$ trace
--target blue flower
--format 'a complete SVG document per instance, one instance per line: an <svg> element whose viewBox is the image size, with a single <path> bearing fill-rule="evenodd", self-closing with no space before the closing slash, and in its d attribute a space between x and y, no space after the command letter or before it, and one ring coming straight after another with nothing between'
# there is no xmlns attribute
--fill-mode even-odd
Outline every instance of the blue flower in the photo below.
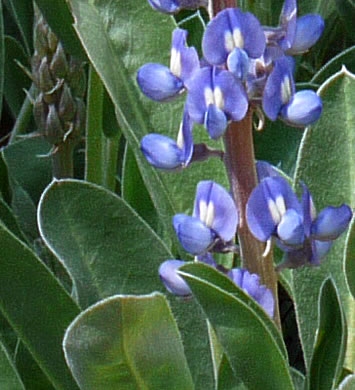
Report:
<svg viewBox="0 0 355 390"><path fill-rule="evenodd" d="M185 89L185 85L189 78L193 76L195 72L199 67L199 62L198 55L195 49L186 47L186 43L187 31L180 29L175 29L173 33L170 63L170 68L160 64L152 63L147 63L140 68L137 75L137 83L144 94L148 97L153 100L162 102L171 100L181 94Z"/></svg>
<svg viewBox="0 0 355 390"><path fill-rule="evenodd" d="M289 57L283 56L275 61L275 66L268 78L264 90L262 103L265 114L273 121L279 116L286 122L293 126L306 126L313 123L319 119L322 111L322 102L319 96L314 92L310 90L304 90L296 93L292 71L292 64Z"/></svg>
<svg viewBox="0 0 355 390"><path fill-rule="evenodd" d="M272 237L278 238L283 245L295 248L300 248L304 240L303 211L301 205L292 189L284 178L275 176L264 178L261 182L252 192L248 201L246 209L246 215L249 228L252 233L258 240L266 242Z"/></svg>
<svg viewBox="0 0 355 390"><path fill-rule="evenodd" d="M141 141L141 150L150 164L157 168L167 170L174 170L188 166L191 160L193 152L193 143L192 128L193 124L189 117L188 113L185 111L176 142L172 139L166 136L159 134L149 134L143 137Z"/></svg>
<svg viewBox="0 0 355 390"><path fill-rule="evenodd" d="M219 248L233 240L236 233L239 216L235 203L231 196L223 187L212 181L201 181L197 187L193 216L188 216L184 214L178 214L174 216L173 223L178 239L186 251L194 255L201 255L212 249L217 243Z"/></svg>
<svg viewBox="0 0 355 390"><path fill-rule="evenodd" d="M257 18L249 12L245 13L236 8L227 8L217 14L217 16L211 20L206 29L203 37L202 46L203 54L206 60L212 65L221 65L226 63L229 55L236 49L245 51L248 57L257 58L261 56L265 49L265 36L262 28Z"/></svg>
<svg viewBox="0 0 355 390"><path fill-rule="evenodd" d="M235 284L243 290L257 302L265 311L268 315L272 318L274 314L274 304L275 304L273 295L270 289L268 289L263 285L260 284L260 276L256 274L252 274L248 271L244 269L236 268L228 272L228 276L232 279Z"/></svg>
<svg viewBox="0 0 355 390"><path fill-rule="evenodd" d="M243 119L248 109L248 98L242 84L228 71L213 67L208 66L199 69L191 79L187 82L188 94L186 104L187 109L192 120L200 124L204 124L211 138L217 139L223 134L226 129L228 120L233 120L238 121Z"/></svg>
<svg viewBox="0 0 355 390"><path fill-rule="evenodd" d="M309 14L304 16L297 19L296 29L291 47L287 51L286 49L286 54L290 55L294 55L301 54L305 52L316 43L322 34L324 30L325 24L323 19L320 15L316 14Z"/></svg>
<svg viewBox="0 0 355 390"><path fill-rule="evenodd" d="M203 6L207 8L208 0L148 0L149 3L154 9L163 13L167 13L169 14L176 13L183 9L195 9Z"/></svg>
<svg viewBox="0 0 355 390"><path fill-rule="evenodd" d="M174 295L183 296L187 296L191 295L191 291L188 285L185 281L177 272L178 269L188 263L180 260L167 260L161 264L159 268L159 274L160 278L169 292L173 293Z"/></svg>

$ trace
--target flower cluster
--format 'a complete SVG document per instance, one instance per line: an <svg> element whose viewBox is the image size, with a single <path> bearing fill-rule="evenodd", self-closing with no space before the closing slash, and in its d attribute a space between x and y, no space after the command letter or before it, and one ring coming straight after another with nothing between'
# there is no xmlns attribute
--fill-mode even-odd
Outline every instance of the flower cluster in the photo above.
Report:
<svg viewBox="0 0 355 390"><path fill-rule="evenodd" d="M169 170L185 167L190 163L194 148L192 136L192 131L194 123L204 125L212 139L217 139L224 134L229 121L239 121L244 118L250 105L254 107L260 106L268 118L273 121L280 118L291 126L304 127L316 121L320 116L322 109L322 102L318 95L310 89L296 92L294 78L294 59L290 56L304 53L318 40L324 28L323 19L318 15L307 15L297 19L297 0L286 0L282 10L279 27L263 27L254 15L236 8L227 8L221 12L208 23L203 36L202 45L203 58L199 60L196 48L186 46L187 32L179 28L173 32L172 41L170 67L154 63L144 64L138 71L137 80L139 87L146 96L158 102L167 102L187 92L184 116L177 141L154 134L147 135L142 141L142 150L150 163L156 167ZM207 1L167 0L149 0L150 5L159 12L174 13L183 8L195 8L206 5Z"/></svg>
<svg viewBox="0 0 355 390"><path fill-rule="evenodd" d="M246 214L249 229L258 240L266 242L274 238L275 242L286 254L285 262L280 265L279 269L286 267L295 268L306 264L311 265L319 265L321 260L329 251L333 243L346 229L352 217L352 211L350 207L344 204L338 207L329 206L325 208L317 215L311 195L306 185L302 183L303 190L302 201L300 202L288 182L275 171L268 163L257 163L260 183L253 191L247 203Z"/></svg>
<svg viewBox="0 0 355 390"><path fill-rule="evenodd" d="M220 185L212 181L201 181L197 187L193 216L182 214L175 215L173 223L178 239L185 250L193 255L197 256L195 261L200 261L210 265L225 273L233 282L258 302L271 317L273 316L274 302L272 292L260 283L260 277L255 274L250 274L247 270L236 268L228 271L221 266L217 265L212 256L212 252L221 252L236 251L237 249L233 242L237 229L239 218L239 214L231 195ZM167 289L174 294L182 296L189 296L191 291L188 285L176 271L187 262L173 259L163 262L159 269L159 275Z"/></svg>

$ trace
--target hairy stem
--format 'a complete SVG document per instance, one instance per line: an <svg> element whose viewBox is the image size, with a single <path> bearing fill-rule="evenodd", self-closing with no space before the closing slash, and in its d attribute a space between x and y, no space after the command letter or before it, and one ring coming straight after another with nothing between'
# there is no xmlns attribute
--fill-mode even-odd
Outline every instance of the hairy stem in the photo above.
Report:
<svg viewBox="0 0 355 390"><path fill-rule="evenodd" d="M230 183L233 196L237 204L240 215L238 234L243 268L247 268L250 272L259 274L263 283L272 290L275 300L275 320L278 325L280 324L277 300L277 275L274 269L272 249L267 256L263 257L265 245L256 239L249 230L246 220L246 205L252 191L258 183L255 165L255 161L253 139L253 130L252 119L253 111L250 107L248 112L243 120L230 123L224 137L225 151L225 155L224 159Z"/></svg>

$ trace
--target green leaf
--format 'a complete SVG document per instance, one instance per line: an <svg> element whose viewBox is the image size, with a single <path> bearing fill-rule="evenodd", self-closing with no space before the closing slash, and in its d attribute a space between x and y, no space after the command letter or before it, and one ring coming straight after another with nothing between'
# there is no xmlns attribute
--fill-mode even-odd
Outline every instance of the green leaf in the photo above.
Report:
<svg viewBox="0 0 355 390"><path fill-rule="evenodd" d="M119 0L114 2L107 0L91 3L84 0L70 0L76 21L75 27L93 65L100 76L115 106L122 131L134 154L143 179L159 216L172 240L176 240L171 221L172 216L178 212L190 212L193 206L196 184L199 180L211 179L211 171L215 176L215 180L221 184L228 184L223 163L215 159L202 164L196 164L178 174L159 172L148 164L140 150L140 139L149 132L161 132L176 139L183 109L183 98L167 104L163 104L151 101L140 92L135 82L137 70L146 62L152 62L168 64L172 32L176 26L172 18L153 11L146 0L125 1ZM208 138L205 130L198 126L194 132L195 142L204 142Z"/></svg>
<svg viewBox="0 0 355 390"><path fill-rule="evenodd" d="M126 145L124 156L122 172L122 197L153 229L157 226L157 217L155 209L144 183L138 168L135 157L129 145Z"/></svg>
<svg viewBox="0 0 355 390"><path fill-rule="evenodd" d="M290 371L295 390L304 390L305 388L305 376L300 372L294 368L292 367L290 367Z"/></svg>
<svg viewBox="0 0 355 390"><path fill-rule="evenodd" d="M4 345L0 342L0 373L1 371L0 380L0 388L8 390L26 390L15 367Z"/></svg>
<svg viewBox="0 0 355 390"><path fill-rule="evenodd" d="M11 187L10 189L8 170L7 166L2 154L0 152L0 197L4 199L7 204L10 204L11 200Z"/></svg>
<svg viewBox="0 0 355 390"><path fill-rule="evenodd" d="M77 306L35 254L9 231L4 226L0 225L0 247L7 249L0 251L0 309L13 328L26 345L42 369L54 385L59 389L73 389L77 388L65 363L61 348L61 343L64 331L79 311Z"/></svg>
<svg viewBox="0 0 355 390"><path fill-rule="evenodd" d="M157 271L160 263L171 256L170 252L161 240L127 203L115 194L93 184L74 180L52 181L42 196L38 211L40 232L47 245L63 263L73 278L81 307L85 308L103 298L116 293L137 294L148 293L157 288L162 288ZM126 268L129 261L129 270ZM62 210L59 214L58 209Z"/></svg>
<svg viewBox="0 0 355 390"><path fill-rule="evenodd" d="M355 264L354 260L355 246L355 217L350 226L346 240L345 251L345 270L347 281L348 287L352 294L355 299Z"/></svg>
<svg viewBox="0 0 355 390"><path fill-rule="evenodd" d="M50 145L41 138L37 137L33 138L27 138L9 145L2 149L2 154L8 168L8 173L11 178L15 179L18 184L27 192L35 204L37 204L43 190L50 181L51 179L51 160L49 156L45 157L50 150Z"/></svg>
<svg viewBox="0 0 355 390"><path fill-rule="evenodd" d="M5 36L5 50L6 54L5 59L5 68L4 91L4 97L14 117L17 118L26 95L25 94L24 89L30 89L31 81L24 71L18 65L15 60L25 67L29 66L27 57L22 47L17 40L9 36Z"/></svg>
<svg viewBox="0 0 355 390"><path fill-rule="evenodd" d="M33 9L32 2L27 0L5 0L5 4L9 10L18 28L26 50L26 55L30 56L32 52L32 37L33 13Z"/></svg>
<svg viewBox="0 0 355 390"><path fill-rule="evenodd" d="M68 4L65 0L52 0L49 2L46 0L35 0L36 3L50 27L62 43L66 51L77 58L84 60L86 59L85 54L78 38L73 27L74 21L73 16L70 11Z"/></svg>
<svg viewBox="0 0 355 390"><path fill-rule="evenodd" d="M336 74L325 82L318 91L323 101L323 113L320 119L315 125L308 128L304 135L299 152L295 178L297 184L301 179L309 188L318 211L329 205L338 206L342 203L346 203L355 208L355 195L353 190L355 185L355 166L354 162L355 134L353 126L355 119L355 113L353 109L353 103L355 99L355 78L344 67L341 72ZM293 285L296 311L301 340L305 354L306 367L309 367L313 344L318 322L317 314L318 292L324 280L331 275L339 289L349 329L355 328L355 310L352 298L347 288L343 268L344 249L346 234L336 240L331 250L319 268L307 267L293 271ZM348 354L350 361L353 354L353 343L349 342Z"/></svg>
<svg viewBox="0 0 355 390"><path fill-rule="evenodd" d="M21 240L25 242L27 240L26 239L19 227L18 223L14 214L10 207L0 198L0 221L14 234Z"/></svg>
<svg viewBox="0 0 355 390"><path fill-rule="evenodd" d="M253 389L261 388L265 390L278 388L283 389L294 389L287 362L286 353L276 327L263 311L252 299L236 286L225 276L213 268L201 263L184 265L179 272L188 283L196 299L202 307L213 327L235 374L248 388ZM218 281L218 285L212 284L214 280ZM259 356L263 359L255 358Z"/></svg>
<svg viewBox="0 0 355 390"><path fill-rule="evenodd" d="M67 362L80 388L87 390L107 390L126 389L139 390L194 389L193 384L184 353L178 329L167 302L163 295L159 293L144 296L114 296L100 302L89 308L78 316L69 327L66 333L63 344Z"/></svg>
<svg viewBox="0 0 355 390"><path fill-rule="evenodd" d="M324 282L321 289L318 310L319 320L319 324L312 358L307 378L309 390L329 390L333 389L341 372L345 354L347 334L347 329L344 314L341 305L340 297L334 284L331 277Z"/></svg>
<svg viewBox="0 0 355 390"><path fill-rule="evenodd" d="M311 83L321 84L327 80L331 76L335 73L341 70L342 66L345 65L348 70L354 73L355 71L355 45L338 54L338 55L334 57L321 68L314 76L311 81Z"/></svg>
<svg viewBox="0 0 355 390"><path fill-rule="evenodd" d="M63 263L72 277L82 308L86 307L90 304L114 294L146 294L156 290L164 289L158 275L158 267L162 261L173 258L165 244L125 201L111 192L92 184L73 180L54 181L46 190L39 204L38 219L42 237L50 248ZM183 301L170 295L169 299L183 338L186 354L196 389L212 390L212 372L210 355L207 342L207 331L204 317L193 300Z"/></svg>
<svg viewBox="0 0 355 390"><path fill-rule="evenodd" d="M351 375L348 375L341 383L338 388L338 390L355 390L355 374Z"/></svg>
<svg viewBox="0 0 355 390"><path fill-rule="evenodd" d="M2 3L0 3L0 116L1 118L2 111L2 107L4 88L4 77L5 57L5 50L4 35L3 14Z"/></svg>

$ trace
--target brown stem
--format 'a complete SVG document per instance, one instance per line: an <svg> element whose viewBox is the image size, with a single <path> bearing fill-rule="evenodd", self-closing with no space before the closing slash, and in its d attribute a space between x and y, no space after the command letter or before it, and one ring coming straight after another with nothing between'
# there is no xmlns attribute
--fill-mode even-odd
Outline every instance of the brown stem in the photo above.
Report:
<svg viewBox="0 0 355 390"><path fill-rule="evenodd" d="M52 165L53 177L58 179L69 178L73 178L73 155L74 147L73 143L69 141L70 142L63 142L56 146L55 150L53 151L52 158Z"/></svg>
<svg viewBox="0 0 355 390"><path fill-rule="evenodd" d="M218 14L217 13L226 8L232 8L237 7L237 0L212 0L213 4L213 8L212 6L214 16Z"/></svg>
<svg viewBox="0 0 355 390"><path fill-rule="evenodd" d="M252 128L253 130L252 119L253 111L250 107L244 119L238 122L231 122L224 136L225 151L225 155L224 159L230 182L232 194L237 204L240 215L238 233L242 262L242 266L251 272L260 275L262 283L272 290L275 300L275 320L278 325L280 324L277 300L277 277L274 267L272 249L266 257L263 257L265 245L256 239L249 230L246 220L246 205L252 191L258 183L255 165L255 159Z"/></svg>

